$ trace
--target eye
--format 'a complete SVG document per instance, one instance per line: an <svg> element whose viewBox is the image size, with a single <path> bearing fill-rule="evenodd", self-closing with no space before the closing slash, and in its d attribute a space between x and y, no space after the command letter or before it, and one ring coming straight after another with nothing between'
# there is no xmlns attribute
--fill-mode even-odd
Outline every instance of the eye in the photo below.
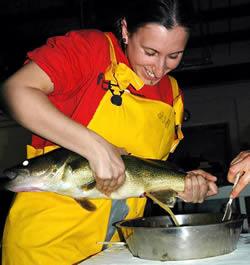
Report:
<svg viewBox="0 0 250 265"><path fill-rule="evenodd" d="M171 59L177 59L179 56L180 55L183 53L178 53L180 52L176 53L170 54L167 56Z"/></svg>
<svg viewBox="0 0 250 265"><path fill-rule="evenodd" d="M29 165L29 161L28 160L24 160L26 161L23 161L22 165L24 166L28 166Z"/></svg>
<svg viewBox="0 0 250 265"><path fill-rule="evenodd" d="M148 56L153 56L157 53L153 52L149 52L145 51L145 54Z"/></svg>
<svg viewBox="0 0 250 265"><path fill-rule="evenodd" d="M155 50L151 48L145 47L144 46L144 51L145 55L150 56L155 56L158 52Z"/></svg>
<svg viewBox="0 0 250 265"><path fill-rule="evenodd" d="M171 59L176 59L178 56L179 55L175 56L177 55L173 56L172 55L168 57Z"/></svg>

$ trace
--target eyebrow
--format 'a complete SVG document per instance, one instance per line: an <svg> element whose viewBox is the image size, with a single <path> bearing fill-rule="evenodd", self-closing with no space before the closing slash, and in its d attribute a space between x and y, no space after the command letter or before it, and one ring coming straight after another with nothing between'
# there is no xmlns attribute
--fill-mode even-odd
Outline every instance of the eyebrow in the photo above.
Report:
<svg viewBox="0 0 250 265"><path fill-rule="evenodd" d="M142 48L151 50L156 53L158 53L160 52L152 48L150 48L145 46L145 47ZM173 52L167 55L177 54L175 53L181 54L179 53L184 53L184 50L179 51Z"/></svg>
<svg viewBox="0 0 250 265"><path fill-rule="evenodd" d="M144 46L143 47L144 49L148 49L154 52L159 53L158 51L152 48L151 48Z"/></svg>

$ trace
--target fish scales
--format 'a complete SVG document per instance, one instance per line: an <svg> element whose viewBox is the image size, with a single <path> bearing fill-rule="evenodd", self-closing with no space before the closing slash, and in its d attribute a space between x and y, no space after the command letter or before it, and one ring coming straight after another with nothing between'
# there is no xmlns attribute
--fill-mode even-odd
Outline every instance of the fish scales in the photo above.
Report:
<svg viewBox="0 0 250 265"><path fill-rule="evenodd" d="M96 184L93 172L90 167L88 160L73 152L64 148L60 148L43 155L30 159L14 167L5 170L4 175L10 179L5 186L6 189L15 192L54 192L62 195L69 196L77 200L83 202L84 208L91 209L91 207L86 207L88 204L88 199L113 199L117 200L124 199L131 197L142 197L146 194L151 194L171 207L174 205L177 192L184 190L184 182L186 174L173 164L163 161L139 158L131 155L126 155L122 156L126 168L125 172L126 178L125 183L117 190L113 192L108 196L96 189Z"/></svg>

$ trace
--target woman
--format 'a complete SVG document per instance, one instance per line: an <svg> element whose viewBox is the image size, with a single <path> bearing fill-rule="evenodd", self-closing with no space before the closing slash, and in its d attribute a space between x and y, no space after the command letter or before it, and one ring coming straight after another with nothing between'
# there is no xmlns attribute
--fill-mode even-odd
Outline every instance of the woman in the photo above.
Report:
<svg viewBox="0 0 250 265"><path fill-rule="evenodd" d="M124 172L125 168L120 155L129 153L141 157L165 160L183 137L181 131L181 124L183 108L182 96L175 79L167 75L172 70L176 68L180 62L189 36L189 26L183 1L165 0L149 0L146 5L140 5L140 1L135 2L141 8L139 13L129 13L119 21L116 35L93 30L73 31L61 37L50 38L44 46L28 53L29 59L23 67L6 81L3 87L5 101L11 113L19 123L33 132L32 145L28 147L28 157L35 156L53 149L53 144L67 148L87 158L96 177L98 189L107 195L122 185L125 179ZM104 249L97 241L119 240L119 236L112 225L115 221L142 216L145 204L145 198L122 201L98 200L93 201L97 208L96 212L86 212L72 199L54 194L25 193L17 195L6 222L3 241L3 265L22 264L74 264ZM188 202L202 202L205 196L217 194L216 177L200 170L191 172L185 181L185 191L179 193L179 197Z"/></svg>
<svg viewBox="0 0 250 265"><path fill-rule="evenodd" d="M237 184L230 195L230 198L234 199L235 198L239 195L244 188L250 183L250 150L246 150L241 152L232 160L228 173L227 178L229 182L234 183L235 179L236 176L238 172L241 173L241 176L238 183Z"/></svg>

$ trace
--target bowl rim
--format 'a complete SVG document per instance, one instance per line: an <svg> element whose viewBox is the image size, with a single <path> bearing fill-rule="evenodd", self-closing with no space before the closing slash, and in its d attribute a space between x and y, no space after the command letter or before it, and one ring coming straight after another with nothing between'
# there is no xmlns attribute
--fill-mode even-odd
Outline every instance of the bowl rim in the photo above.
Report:
<svg viewBox="0 0 250 265"><path fill-rule="evenodd" d="M182 228L188 229L192 229L195 227L197 228L202 227L223 225L228 224L232 224L240 222L244 223L243 222L246 217L247 219L247 215L239 213L232 214L240 218L238 218L233 220L226 221L219 223L204 224L196 225L191 225L176 227L178 226L162 227L153 227L133 226L124 226L123 223L129 222L131 221L147 219L154 218L165 218L167 217L171 219L171 217L167 215L158 216L140 217L122 220L118 221L113 224L114 226L120 228L120 229L124 228L128 228L133 229L133 228L140 229L147 229L145 230L152 229L156 230L169 229L173 230L176 229L184 229ZM223 216L223 213L194 213L190 214L177 214L174 216L187 215L205 215L210 214L215 215L219 215Z"/></svg>

